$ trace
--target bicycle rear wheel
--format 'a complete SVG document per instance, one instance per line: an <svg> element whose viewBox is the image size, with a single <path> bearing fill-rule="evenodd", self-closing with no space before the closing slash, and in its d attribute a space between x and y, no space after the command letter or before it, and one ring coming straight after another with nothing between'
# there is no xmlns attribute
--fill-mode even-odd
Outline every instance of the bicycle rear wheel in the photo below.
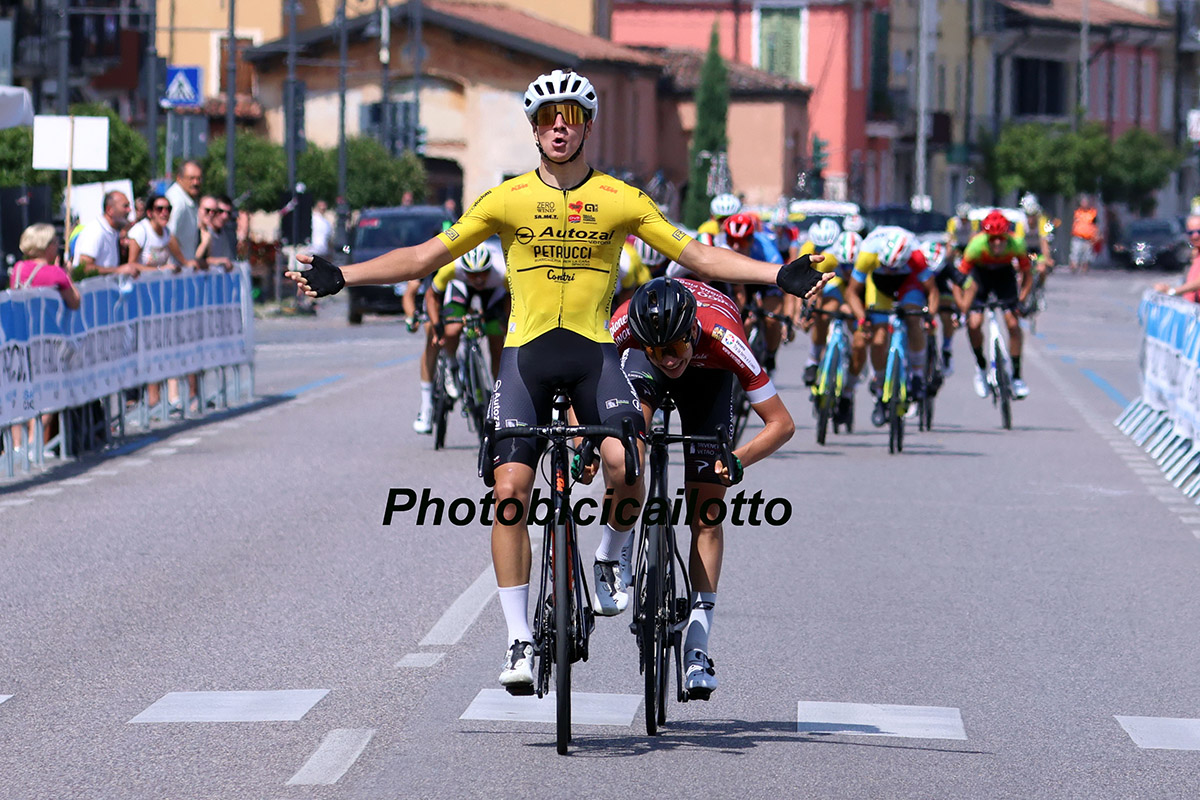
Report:
<svg viewBox="0 0 1200 800"><path fill-rule="evenodd" d="M1012 427L1012 415L1011 411L1012 397L1011 379L999 344L996 344L994 355L996 366L997 391L999 402L1003 428L1010 431Z"/></svg>
<svg viewBox="0 0 1200 800"><path fill-rule="evenodd" d="M566 754L571 737L571 627L572 605L570 578L572 555L569 551L569 523L561 522L554 525L553 543L554 547L553 567L554 577L555 676L556 700L556 744L558 754Z"/></svg>
<svg viewBox="0 0 1200 800"><path fill-rule="evenodd" d="M482 439L485 428L487 410L491 395L491 387L490 376L483 361L483 357L478 345L473 345L468 352L467 369L465 370L468 386L464 387L465 396L469 399L467 407L471 422L478 436Z"/></svg>

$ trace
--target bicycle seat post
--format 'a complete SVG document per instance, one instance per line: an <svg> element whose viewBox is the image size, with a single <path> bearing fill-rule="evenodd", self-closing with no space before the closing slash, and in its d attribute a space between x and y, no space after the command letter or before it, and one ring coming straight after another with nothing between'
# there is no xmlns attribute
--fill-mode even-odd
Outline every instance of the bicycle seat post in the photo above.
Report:
<svg viewBox="0 0 1200 800"><path fill-rule="evenodd" d="M567 411L570 406L570 399L565 391L560 389L556 390L552 402L552 406L554 413L554 419L564 422L567 420Z"/></svg>

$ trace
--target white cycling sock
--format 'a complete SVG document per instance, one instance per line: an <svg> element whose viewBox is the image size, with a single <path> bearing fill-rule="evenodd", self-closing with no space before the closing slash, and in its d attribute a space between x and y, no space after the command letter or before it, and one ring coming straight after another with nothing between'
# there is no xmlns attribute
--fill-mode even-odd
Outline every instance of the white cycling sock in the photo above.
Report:
<svg viewBox="0 0 1200 800"><path fill-rule="evenodd" d="M716 592L692 592L691 601L692 610L690 615L685 637L684 648L685 653L695 649L699 649L708 652L708 640L712 625Z"/></svg>
<svg viewBox="0 0 1200 800"><path fill-rule="evenodd" d="M600 542L595 553L596 560L609 562L618 561L622 550L631 544L633 533L633 529L626 531L617 531L609 524L605 524L603 528Z"/></svg>
<svg viewBox="0 0 1200 800"><path fill-rule="evenodd" d="M508 644L515 640L532 642L532 633L528 621L528 607L529 583L518 586L510 587L497 587L505 619L508 629Z"/></svg>
<svg viewBox="0 0 1200 800"><path fill-rule="evenodd" d="M428 415L432 409L432 396L433 386L432 382L428 382L420 381L420 407L422 415Z"/></svg>

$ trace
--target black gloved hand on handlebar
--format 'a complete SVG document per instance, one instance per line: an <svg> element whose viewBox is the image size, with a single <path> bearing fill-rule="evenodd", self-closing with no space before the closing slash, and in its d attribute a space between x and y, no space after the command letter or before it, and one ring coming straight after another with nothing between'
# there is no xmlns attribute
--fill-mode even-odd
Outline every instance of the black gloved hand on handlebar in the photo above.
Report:
<svg viewBox="0 0 1200 800"><path fill-rule="evenodd" d="M345 281L341 270L323 257L313 255L311 264L308 269L302 272L309 287L315 291L319 297L335 294L345 287Z"/></svg>
<svg viewBox="0 0 1200 800"><path fill-rule="evenodd" d="M807 295L825 276L811 264L810 255L803 255L783 266L779 271L776 278L777 285L787 293L800 297Z"/></svg>

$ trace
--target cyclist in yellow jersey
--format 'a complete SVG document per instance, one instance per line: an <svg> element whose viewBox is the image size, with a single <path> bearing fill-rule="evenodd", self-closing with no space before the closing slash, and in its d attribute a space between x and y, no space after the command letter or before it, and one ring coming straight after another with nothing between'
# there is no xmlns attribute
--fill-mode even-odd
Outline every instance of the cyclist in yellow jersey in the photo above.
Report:
<svg viewBox="0 0 1200 800"><path fill-rule="evenodd" d="M490 416L498 426L549 424L553 390L566 387L579 422L620 426L626 417L641 431L644 425L637 398L622 372L618 352L608 328L621 248L629 234L636 235L669 258L707 279L778 285L795 294L818 292L822 276L809 265L821 257L803 258L781 267L699 243L667 221L647 194L589 166L582 152L597 112L597 96L589 80L575 73L558 70L533 80L524 96L525 109L541 159L538 168L485 192L453 226L426 242L339 269L323 259L296 257L307 269L287 273L310 297L329 295L348 285L391 283L421 277L463 255L493 234L499 234L505 254L512 309ZM492 557L509 636L500 682L511 694L533 692L533 648L527 613L531 551L524 515L513 524L493 523L491 539ZM497 507L511 497L528 510L539 449L533 440L507 439L496 450L494 498ZM617 491L640 501L642 485L624 486L622 444L608 439L602 447L602 464ZM596 572L606 583L596 591L615 591L620 578L596 563Z"/></svg>

